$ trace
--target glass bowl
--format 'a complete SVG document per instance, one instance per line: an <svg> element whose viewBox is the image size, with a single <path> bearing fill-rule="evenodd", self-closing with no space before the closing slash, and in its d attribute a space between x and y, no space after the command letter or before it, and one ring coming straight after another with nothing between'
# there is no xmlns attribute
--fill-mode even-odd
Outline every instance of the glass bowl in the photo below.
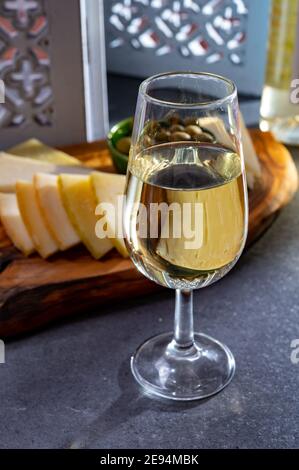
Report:
<svg viewBox="0 0 299 470"><path fill-rule="evenodd" d="M112 127L108 134L107 138L107 142L116 170L120 173L125 174L127 169L128 159L128 155L120 152L116 147L117 142L122 138L131 136L133 127L133 117L130 117L119 122Z"/></svg>

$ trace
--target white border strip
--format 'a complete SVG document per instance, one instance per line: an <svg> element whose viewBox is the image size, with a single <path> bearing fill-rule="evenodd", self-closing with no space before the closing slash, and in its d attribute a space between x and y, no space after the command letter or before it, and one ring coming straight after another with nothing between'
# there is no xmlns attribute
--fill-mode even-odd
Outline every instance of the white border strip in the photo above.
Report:
<svg viewBox="0 0 299 470"><path fill-rule="evenodd" d="M105 43L104 20L104 13L103 0L80 0L81 31L82 41L82 54L84 82L85 107L86 123L86 137L88 142L100 139L104 137L108 131L109 124L108 107Z"/></svg>

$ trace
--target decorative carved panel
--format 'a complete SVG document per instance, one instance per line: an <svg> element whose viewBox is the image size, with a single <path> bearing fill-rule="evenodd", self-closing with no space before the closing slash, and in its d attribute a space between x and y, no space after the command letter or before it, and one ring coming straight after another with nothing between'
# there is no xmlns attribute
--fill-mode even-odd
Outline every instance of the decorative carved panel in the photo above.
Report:
<svg viewBox="0 0 299 470"><path fill-rule="evenodd" d="M51 126L53 122L53 94L51 80L51 62L49 48L49 24L43 0L5 0L0 2L0 78L5 82L5 103L0 106L0 127L16 127L28 124L33 121L40 126Z"/></svg>
<svg viewBox="0 0 299 470"><path fill-rule="evenodd" d="M102 0L0 0L0 147L0 151L31 137L36 137L49 144L59 146L77 143L88 140L95 140L105 136L108 124L103 2ZM5 88L5 103L2 98L3 84Z"/></svg>
<svg viewBox="0 0 299 470"><path fill-rule="evenodd" d="M105 3L106 11L106 39L109 71L141 76L162 71L177 69L208 70L229 75L241 83L243 79L242 71L253 72L252 67L255 60L260 89L262 83L267 31L269 0L247 0L113 0ZM256 91L256 77L253 77L251 91Z"/></svg>

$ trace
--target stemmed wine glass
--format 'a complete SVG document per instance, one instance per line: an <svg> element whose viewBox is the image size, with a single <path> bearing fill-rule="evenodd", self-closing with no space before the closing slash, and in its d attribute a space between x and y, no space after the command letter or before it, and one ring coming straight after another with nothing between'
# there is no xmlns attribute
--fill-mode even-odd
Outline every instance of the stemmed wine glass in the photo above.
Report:
<svg viewBox="0 0 299 470"><path fill-rule="evenodd" d="M229 383L233 376L235 368L234 357L227 347L209 336L193 332L193 290L208 286L226 275L236 263L244 247L247 234L248 209L247 190L240 133L237 91L234 83L223 77L207 73L173 72L153 76L142 83L139 90L128 168L124 217L124 235L131 258L139 271L148 278L163 286L176 290L174 333L164 333L149 339L138 348L131 360L131 368L136 381L150 394L177 400L192 400L204 398L217 393Z"/></svg>

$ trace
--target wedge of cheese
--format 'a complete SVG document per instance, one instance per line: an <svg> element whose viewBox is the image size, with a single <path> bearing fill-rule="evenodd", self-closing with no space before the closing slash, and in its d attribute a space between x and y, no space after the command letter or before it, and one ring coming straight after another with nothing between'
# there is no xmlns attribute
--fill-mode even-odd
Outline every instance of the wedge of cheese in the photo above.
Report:
<svg viewBox="0 0 299 470"><path fill-rule="evenodd" d="M104 217L107 224L107 231L113 244L122 256L127 257L128 253L124 241L122 234L122 203L123 201L122 196L124 195L126 179L125 175L111 174L100 172L93 172L91 176L93 185L95 191L97 202L97 215ZM111 205L111 209L107 206L107 205Z"/></svg>
<svg viewBox="0 0 299 470"><path fill-rule="evenodd" d="M69 174L61 174L58 180L63 202L71 222L78 235L87 248L94 257L94 258L99 259L113 248L111 241L107 238L103 239L98 238L95 231L97 220L95 213L96 209L96 200L90 176L75 175Z"/></svg>
<svg viewBox="0 0 299 470"><path fill-rule="evenodd" d="M15 190L16 181L19 180L32 181L33 175L39 172L47 173L51 173L55 172L56 167L54 164L40 161L36 161L25 157L23 158L18 157L7 154L2 152L0 155L0 192L14 192Z"/></svg>
<svg viewBox="0 0 299 470"><path fill-rule="evenodd" d="M63 204L61 193L58 186L58 176L40 173L39 173L34 176L33 181L36 191L38 201L45 221L53 237L56 241L60 250L65 250L77 244L81 241L75 230L69 220L67 213Z"/></svg>
<svg viewBox="0 0 299 470"><path fill-rule="evenodd" d="M208 116L199 119L199 123L202 128L206 129L213 134L215 138L217 143L229 148L233 150L234 148L234 144L232 139L225 126L224 122L218 117L212 116Z"/></svg>
<svg viewBox="0 0 299 470"><path fill-rule="evenodd" d="M1 193L0 196L0 215L1 221L8 236L17 249L23 252L24 255L27 256L31 254L35 251L33 242L31 237L25 225L21 216L18 204L16 194L5 194Z"/></svg>
<svg viewBox="0 0 299 470"><path fill-rule="evenodd" d="M243 147L245 164L246 168L247 182L248 186L252 189L254 187L255 179L261 176L262 171L260 162L258 158L251 138L248 130L246 127L242 114L240 113L241 134Z"/></svg>
<svg viewBox="0 0 299 470"><path fill-rule="evenodd" d="M32 239L35 248L42 258L46 258L58 251L59 247L48 229L38 202L36 192L32 182L22 181L17 181L16 186L16 193L18 204L23 221Z"/></svg>
<svg viewBox="0 0 299 470"><path fill-rule="evenodd" d="M59 165L80 165L80 161L59 150L54 149L44 144L36 139L30 139L22 143L9 149L7 152L14 155L19 156L35 159L39 161L47 162L52 163Z"/></svg>
<svg viewBox="0 0 299 470"><path fill-rule="evenodd" d="M250 136L241 113L240 112L241 135L243 147L245 166L248 186L252 189L256 179L261 176L261 166L257 156ZM215 136L217 143L221 144L228 148L233 150L235 147L232 139L225 126L223 121L219 117L211 116L202 118L199 120L200 126L201 126L209 131Z"/></svg>

